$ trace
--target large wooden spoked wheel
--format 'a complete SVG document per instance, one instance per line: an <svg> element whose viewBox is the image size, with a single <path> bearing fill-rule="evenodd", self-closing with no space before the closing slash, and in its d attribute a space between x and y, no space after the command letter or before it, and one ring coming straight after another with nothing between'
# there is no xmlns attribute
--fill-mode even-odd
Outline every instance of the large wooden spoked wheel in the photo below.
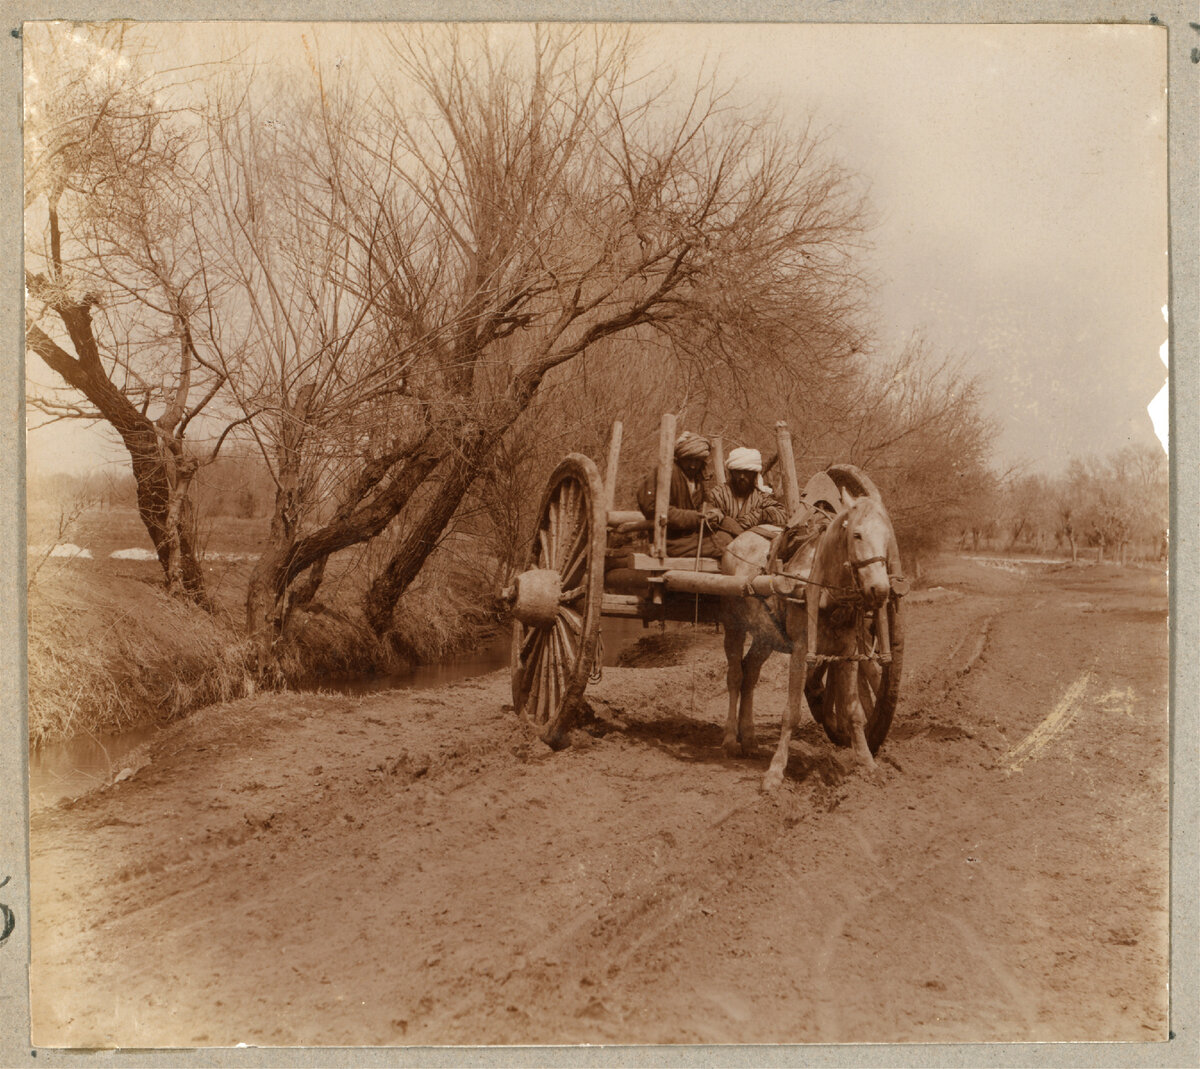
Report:
<svg viewBox="0 0 1200 1069"><path fill-rule="evenodd" d="M551 590L556 588L557 608L543 614L550 618L528 623L515 618L511 663L514 707L553 748L561 748L575 719L596 656L603 591L607 519L604 490L599 472L592 460L582 454L569 454L552 473L541 505L538 524L526 566L526 573L557 573L557 583L549 576Z"/></svg>
<svg viewBox="0 0 1200 1069"><path fill-rule="evenodd" d="M866 716L866 737L871 754L875 754L884 741L891 727L898 702L904 650L903 617L900 599L892 595L886 603L891 651L891 662L883 665L871 660L857 662L859 699ZM830 741L840 746L848 746L852 743L848 733L842 731L835 709L833 688L827 685L828 669L823 669L810 678L805 692L815 719L820 723ZM859 644L860 652L875 652L878 646L874 612L865 618Z"/></svg>

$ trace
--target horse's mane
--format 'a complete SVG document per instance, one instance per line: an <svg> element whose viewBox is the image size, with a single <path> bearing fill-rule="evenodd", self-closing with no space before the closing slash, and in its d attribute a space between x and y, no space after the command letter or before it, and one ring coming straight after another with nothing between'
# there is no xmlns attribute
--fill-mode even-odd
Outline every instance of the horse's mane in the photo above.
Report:
<svg viewBox="0 0 1200 1069"><path fill-rule="evenodd" d="M843 560L848 559L847 539L848 535L847 522L852 510L858 506L860 500L856 500L852 505L839 511L830 521L828 525L818 538L811 567L810 580L832 587L837 587L842 585L837 574Z"/></svg>

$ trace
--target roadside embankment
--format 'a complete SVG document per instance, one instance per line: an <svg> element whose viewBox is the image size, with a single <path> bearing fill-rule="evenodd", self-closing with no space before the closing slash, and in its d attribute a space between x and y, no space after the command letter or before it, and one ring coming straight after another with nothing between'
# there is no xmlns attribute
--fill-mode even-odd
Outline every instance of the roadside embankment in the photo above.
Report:
<svg viewBox="0 0 1200 1069"><path fill-rule="evenodd" d="M212 613L168 597L162 589L160 565L148 552L110 551L114 536L84 539L95 552L50 555L32 548L28 602L28 737L32 747L76 738L105 736L171 720L211 704L252 694L258 685L242 625L241 596L253 554L238 543L238 553L209 553L204 566L215 608ZM279 677L288 687L309 688L330 682L405 671L415 665L436 662L475 645L496 623L471 590L452 589L434 576L414 586L396 610L396 631L380 641L354 606L354 593L338 589L330 599L293 612L278 651Z"/></svg>

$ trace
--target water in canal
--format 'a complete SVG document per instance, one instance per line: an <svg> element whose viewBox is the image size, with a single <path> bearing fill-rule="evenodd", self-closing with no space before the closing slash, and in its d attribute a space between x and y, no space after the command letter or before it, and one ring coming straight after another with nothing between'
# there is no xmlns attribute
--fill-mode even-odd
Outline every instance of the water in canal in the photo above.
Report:
<svg viewBox="0 0 1200 1069"><path fill-rule="evenodd" d="M62 743L47 745L29 753L29 785L31 808L36 809L52 804L63 798L77 796L108 781L124 767L122 762L136 748L154 737L159 727L149 726L113 735L78 737ZM360 694L392 689L425 689L439 687L508 667L512 634L507 628L475 649L435 664L418 666L405 673L331 682L319 689ZM638 619L609 618L602 621L603 665L613 666L621 652L647 633Z"/></svg>

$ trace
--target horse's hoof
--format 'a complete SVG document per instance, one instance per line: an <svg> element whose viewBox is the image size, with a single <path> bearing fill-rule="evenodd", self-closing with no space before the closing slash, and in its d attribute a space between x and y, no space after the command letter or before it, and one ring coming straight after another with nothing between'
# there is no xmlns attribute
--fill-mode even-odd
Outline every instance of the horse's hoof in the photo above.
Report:
<svg viewBox="0 0 1200 1069"><path fill-rule="evenodd" d="M882 770L868 750L861 753L854 753L847 771L854 770L860 775L865 776L867 780L873 783L881 783L884 778Z"/></svg>
<svg viewBox="0 0 1200 1069"><path fill-rule="evenodd" d="M783 778L782 770L771 768L765 775L761 784L760 789L763 793L772 793L780 788L782 784Z"/></svg>
<svg viewBox="0 0 1200 1069"><path fill-rule="evenodd" d="M726 736L723 740L722 745L722 749L729 758L737 757L741 755L741 745L736 738Z"/></svg>

